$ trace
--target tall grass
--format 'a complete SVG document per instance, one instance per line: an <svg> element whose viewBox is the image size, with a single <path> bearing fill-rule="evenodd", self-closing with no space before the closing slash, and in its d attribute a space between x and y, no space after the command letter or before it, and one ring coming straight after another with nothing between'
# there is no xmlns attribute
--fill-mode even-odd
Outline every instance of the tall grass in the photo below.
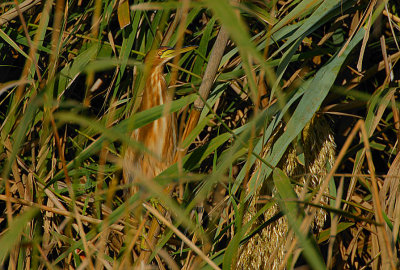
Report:
<svg viewBox="0 0 400 270"><path fill-rule="evenodd" d="M245 1L126 1L108 0L98 1L28 0L0 3L0 208L0 263L4 269L58 268L123 269L148 265L163 269L293 268L305 264L314 269L397 269L399 245L399 148L400 128L398 106L400 6L396 1L333 0ZM126 200L123 195L128 186L121 184L121 166L125 149L130 146L138 151L147 151L140 143L130 139L131 132L171 112L178 112L181 155L176 163L155 178L138 183L140 191ZM137 111L146 76L145 53L161 45L174 46L198 45L197 49L168 64L165 73L174 101L142 112ZM148 230L152 220L159 224L156 245L149 248ZM230 35L228 42L217 43L222 33ZM138 262L142 252L150 253L148 260ZM165 193L166 186L174 187L172 197ZM282 235L275 241L272 235L278 232ZM278 242L279 252L271 247Z"/></svg>

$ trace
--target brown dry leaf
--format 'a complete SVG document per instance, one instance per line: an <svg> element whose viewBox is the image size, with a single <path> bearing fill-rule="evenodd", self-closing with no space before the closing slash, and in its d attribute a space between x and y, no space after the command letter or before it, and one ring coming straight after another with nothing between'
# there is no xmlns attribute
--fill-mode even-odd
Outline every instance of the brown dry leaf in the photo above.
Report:
<svg viewBox="0 0 400 270"><path fill-rule="evenodd" d="M125 0L120 0L118 6L117 12L118 16L118 21L121 29L123 29L130 24L130 14L129 1Z"/></svg>

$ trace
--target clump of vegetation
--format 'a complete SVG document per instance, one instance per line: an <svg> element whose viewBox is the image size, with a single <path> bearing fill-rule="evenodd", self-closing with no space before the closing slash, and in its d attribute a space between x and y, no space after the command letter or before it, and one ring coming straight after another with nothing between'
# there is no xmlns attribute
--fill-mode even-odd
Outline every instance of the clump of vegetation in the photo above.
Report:
<svg viewBox="0 0 400 270"><path fill-rule="evenodd" d="M0 4L0 209L0 266L11 269L62 268L112 268L153 267L163 269L293 268L305 264L314 269L398 269L400 205L399 199L400 131L398 95L400 46L400 4L396 1L337 0L239 1L216 0L194 1L146 1L110 0L80 1L22 0ZM130 139L134 130L172 112L178 114L179 140L177 162L153 179L135 182L137 193L125 196L132 184L122 182L122 161L127 147L146 152L141 143ZM174 47L197 45L197 49L171 61L165 67L166 79L172 99L166 104L139 112L138 108L147 75L143 61L146 53L160 45Z"/></svg>

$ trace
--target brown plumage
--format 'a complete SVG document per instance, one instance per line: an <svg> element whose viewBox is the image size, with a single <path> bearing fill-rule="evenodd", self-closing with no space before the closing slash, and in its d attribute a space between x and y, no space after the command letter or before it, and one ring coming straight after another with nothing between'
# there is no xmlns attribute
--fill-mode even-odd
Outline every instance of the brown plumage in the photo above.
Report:
<svg viewBox="0 0 400 270"><path fill-rule="evenodd" d="M156 176L171 165L172 165L176 151L177 141L177 121L175 113L167 114L145 126L134 130L131 136L133 140L140 142L146 147L149 152L140 152L129 147L126 151L123 163L123 177L126 184L130 184ZM139 111L143 111L159 105L164 104L167 100L167 87L163 72L165 63L177 55L195 49L194 45L177 50L167 47L161 47L154 51L150 51L145 58L145 66L151 67L148 75L143 93ZM134 192L135 188L132 188L130 194Z"/></svg>

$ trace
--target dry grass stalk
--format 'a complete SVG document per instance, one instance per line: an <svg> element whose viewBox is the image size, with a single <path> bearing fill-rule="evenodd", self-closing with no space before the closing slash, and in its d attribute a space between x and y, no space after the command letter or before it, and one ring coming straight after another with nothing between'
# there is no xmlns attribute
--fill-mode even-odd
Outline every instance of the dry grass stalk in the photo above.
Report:
<svg viewBox="0 0 400 270"><path fill-rule="evenodd" d="M307 187L316 188L324 178L328 170L327 165L332 166L334 162L335 150L335 145L328 123L320 116L315 116L304 130L302 137L305 160L304 166L298 161L296 151L293 147L289 148L278 167L282 169L290 177L301 177L294 189L300 198L304 197L306 190L302 187ZM237 269L278 269L283 261L288 245L292 242L293 236L288 238L289 228L286 218L283 217L270 224L250 239L247 243L240 247L238 260L236 266ZM248 222L257 212L260 207L257 204L258 196L265 195L269 195L273 197L276 193L275 188L270 189L271 183L269 179L260 179L257 190L248 207L247 212L244 217L244 223ZM276 204L265 212L260 220L254 224L253 229L267 221L279 212L279 208ZM314 229L318 231L323 227L326 215L325 210L319 209L314 218ZM283 131L283 125L281 125L278 130L266 145L263 150L263 158L271 147L274 141ZM257 161L255 170L251 177L257 177L257 173L260 167L261 163ZM321 203L326 204L328 199L322 198Z"/></svg>

